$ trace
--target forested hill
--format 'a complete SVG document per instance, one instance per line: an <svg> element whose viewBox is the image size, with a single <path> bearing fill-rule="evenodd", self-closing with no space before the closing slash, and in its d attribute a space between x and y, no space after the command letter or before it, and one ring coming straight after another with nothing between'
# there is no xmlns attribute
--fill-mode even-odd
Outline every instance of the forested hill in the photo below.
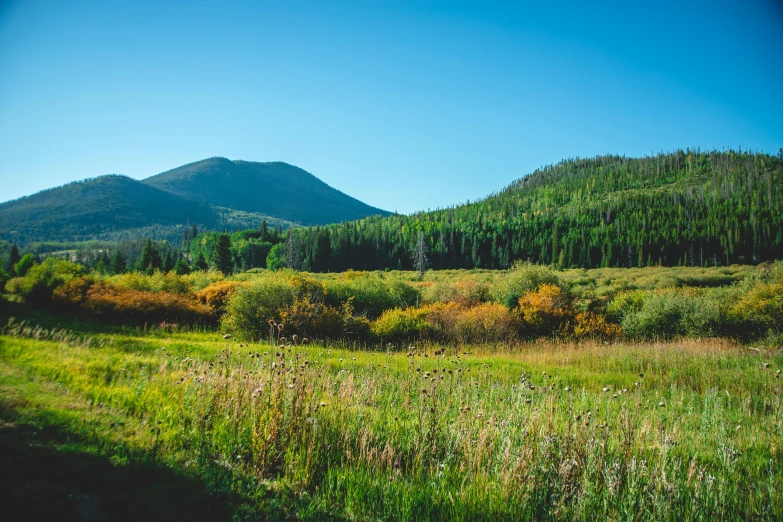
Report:
<svg viewBox="0 0 783 522"><path fill-rule="evenodd" d="M180 241L185 224L197 224L201 227L220 228L244 228L258 224L265 216L234 211L191 200L160 190L128 177L119 175L106 175L39 192L31 196L0 204L0 235L5 239L22 243L33 240L77 241L87 239L115 239L143 236L161 238L173 237ZM269 225L287 225L286 222L268 218Z"/></svg>
<svg viewBox="0 0 783 522"><path fill-rule="evenodd" d="M365 204L331 187L306 171L284 163L258 163L212 158L184 166L140 181L121 175L106 175L46 190L30 196L0 204L0 239L21 244L36 241L80 241L94 239L113 240L146 237L169 240L178 245L194 224L201 230L232 231L260 225L263 220L270 226L288 227L292 225L325 224L357 219L374 214L385 215L389 213Z"/></svg>
<svg viewBox="0 0 783 522"><path fill-rule="evenodd" d="M247 212L260 213L304 225L321 225L359 219L370 215L389 215L386 211L370 206L333 188L303 169L281 162L261 162L232 161L225 158L216 157L186 165L144 180L146 184L192 200L208 202L215 205Z"/></svg>
<svg viewBox="0 0 783 522"><path fill-rule="evenodd" d="M422 231L431 268L503 268L520 259L566 267L709 265L758 262L783 257L783 152L777 156L739 151L681 151L642 158L611 156L565 160L517 180L501 192L474 203L408 216L374 217L339 225L296 230L287 262L303 269L320 270L411 268L414 247Z"/></svg>

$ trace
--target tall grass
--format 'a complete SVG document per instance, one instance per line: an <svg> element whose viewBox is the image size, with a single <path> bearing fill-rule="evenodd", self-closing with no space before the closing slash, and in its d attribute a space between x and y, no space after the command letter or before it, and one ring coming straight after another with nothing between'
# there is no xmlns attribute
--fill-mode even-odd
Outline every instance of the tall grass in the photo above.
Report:
<svg viewBox="0 0 783 522"><path fill-rule="evenodd" d="M726 341L695 341L637 344L535 342L513 348L414 346L401 353L342 350L334 347L296 344L275 328L269 341L259 344L238 343L210 334L178 334L176 338L116 335L111 346L86 345L7 331L0 344L1 364L23 371L29 380L58 383L71 393L149 426L138 442L169 466L195 470L209 485L242 492L242 501L234 507L238 520L258 515L319 519L334 517L362 520L588 520L767 520L783 518L783 429L780 369L783 365L782 353L757 351Z"/></svg>

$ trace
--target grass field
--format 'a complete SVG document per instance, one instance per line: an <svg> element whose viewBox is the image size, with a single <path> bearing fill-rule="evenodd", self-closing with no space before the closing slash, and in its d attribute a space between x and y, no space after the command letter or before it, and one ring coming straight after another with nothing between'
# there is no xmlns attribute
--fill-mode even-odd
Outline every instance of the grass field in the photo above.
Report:
<svg viewBox="0 0 783 522"><path fill-rule="evenodd" d="M276 329L271 344L241 344L213 332L176 332L115 329L70 321L60 330L56 319L34 314L31 323L11 321L0 336L0 489L4 506L31 519L52 516L74 520L398 520L774 520L783 517L783 404L781 400L783 353L713 339L644 344L562 343L539 341L507 348L415 345L406 353L350 351L334 346L281 346Z"/></svg>

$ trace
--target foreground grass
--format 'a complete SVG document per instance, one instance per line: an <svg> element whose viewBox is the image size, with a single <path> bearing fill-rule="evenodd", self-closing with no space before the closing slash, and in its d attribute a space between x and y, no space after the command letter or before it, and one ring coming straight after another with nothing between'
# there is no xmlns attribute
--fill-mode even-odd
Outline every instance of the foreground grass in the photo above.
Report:
<svg viewBox="0 0 783 522"><path fill-rule="evenodd" d="M770 520L783 518L783 430L780 370L783 360L781 352L761 352L719 341L687 341L664 344L624 345L534 343L508 349L466 348L415 347L407 353L376 353L317 346L241 345L210 333L110 332L96 334L46 331L12 325L0 339L0 448L11 456L2 483L11 504L31 499L41 489L72 518L223 519L479 520L596 519L627 520ZM80 482L70 480L72 463L83 462ZM19 475L7 471L28 468Z"/></svg>

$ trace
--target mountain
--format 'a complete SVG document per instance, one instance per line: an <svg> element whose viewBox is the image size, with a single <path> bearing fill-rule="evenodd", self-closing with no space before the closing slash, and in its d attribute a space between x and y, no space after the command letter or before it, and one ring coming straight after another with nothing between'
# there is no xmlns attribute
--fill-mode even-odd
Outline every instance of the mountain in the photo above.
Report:
<svg viewBox="0 0 783 522"><path fill-rule="evenodd" d="M229 160L224 158L216 157L183 166L154 176L142 181L146 184L188 199L248 212L261 213L305 225L319 225L359 219L371 215L389 215L389 213L365 204L331 187L303 169L281 162L271 162L265 163Z"/></svg>
<svg viewBox="0 0 783 522"><path fill-rule="evenodd" d="M116 239L143 236L174 240L181 239L184 226L197 225L199 229L228 230L256 227L265 219L269 226L287 227L293 224L325 224L377 214L388 215L388 213L369 206L327 185L302 169L283 163L234 162L223 158L212 158L184 166L140 181L122 175L107 175L46 190L30 196L0 204L0 239L22 243L33 241L80 241L90 239Z"/></svg>
<svg viewBox="0 0 783 522"><path fill-rule="evenodd" d="M408 216L370 217L358 221L315 229L301 228L294 232L302 254L299 266L316 266L323 270L412 268L412 254L420 233L423 237L431 268L506 268L519 259L565 267L624 267L693 265L704 266L755 263L783 258L783 150L776 156L745 151L678 151L639 158L612 155L571 159L540 169L510 184L502 191L477 202Z"/></svg>

